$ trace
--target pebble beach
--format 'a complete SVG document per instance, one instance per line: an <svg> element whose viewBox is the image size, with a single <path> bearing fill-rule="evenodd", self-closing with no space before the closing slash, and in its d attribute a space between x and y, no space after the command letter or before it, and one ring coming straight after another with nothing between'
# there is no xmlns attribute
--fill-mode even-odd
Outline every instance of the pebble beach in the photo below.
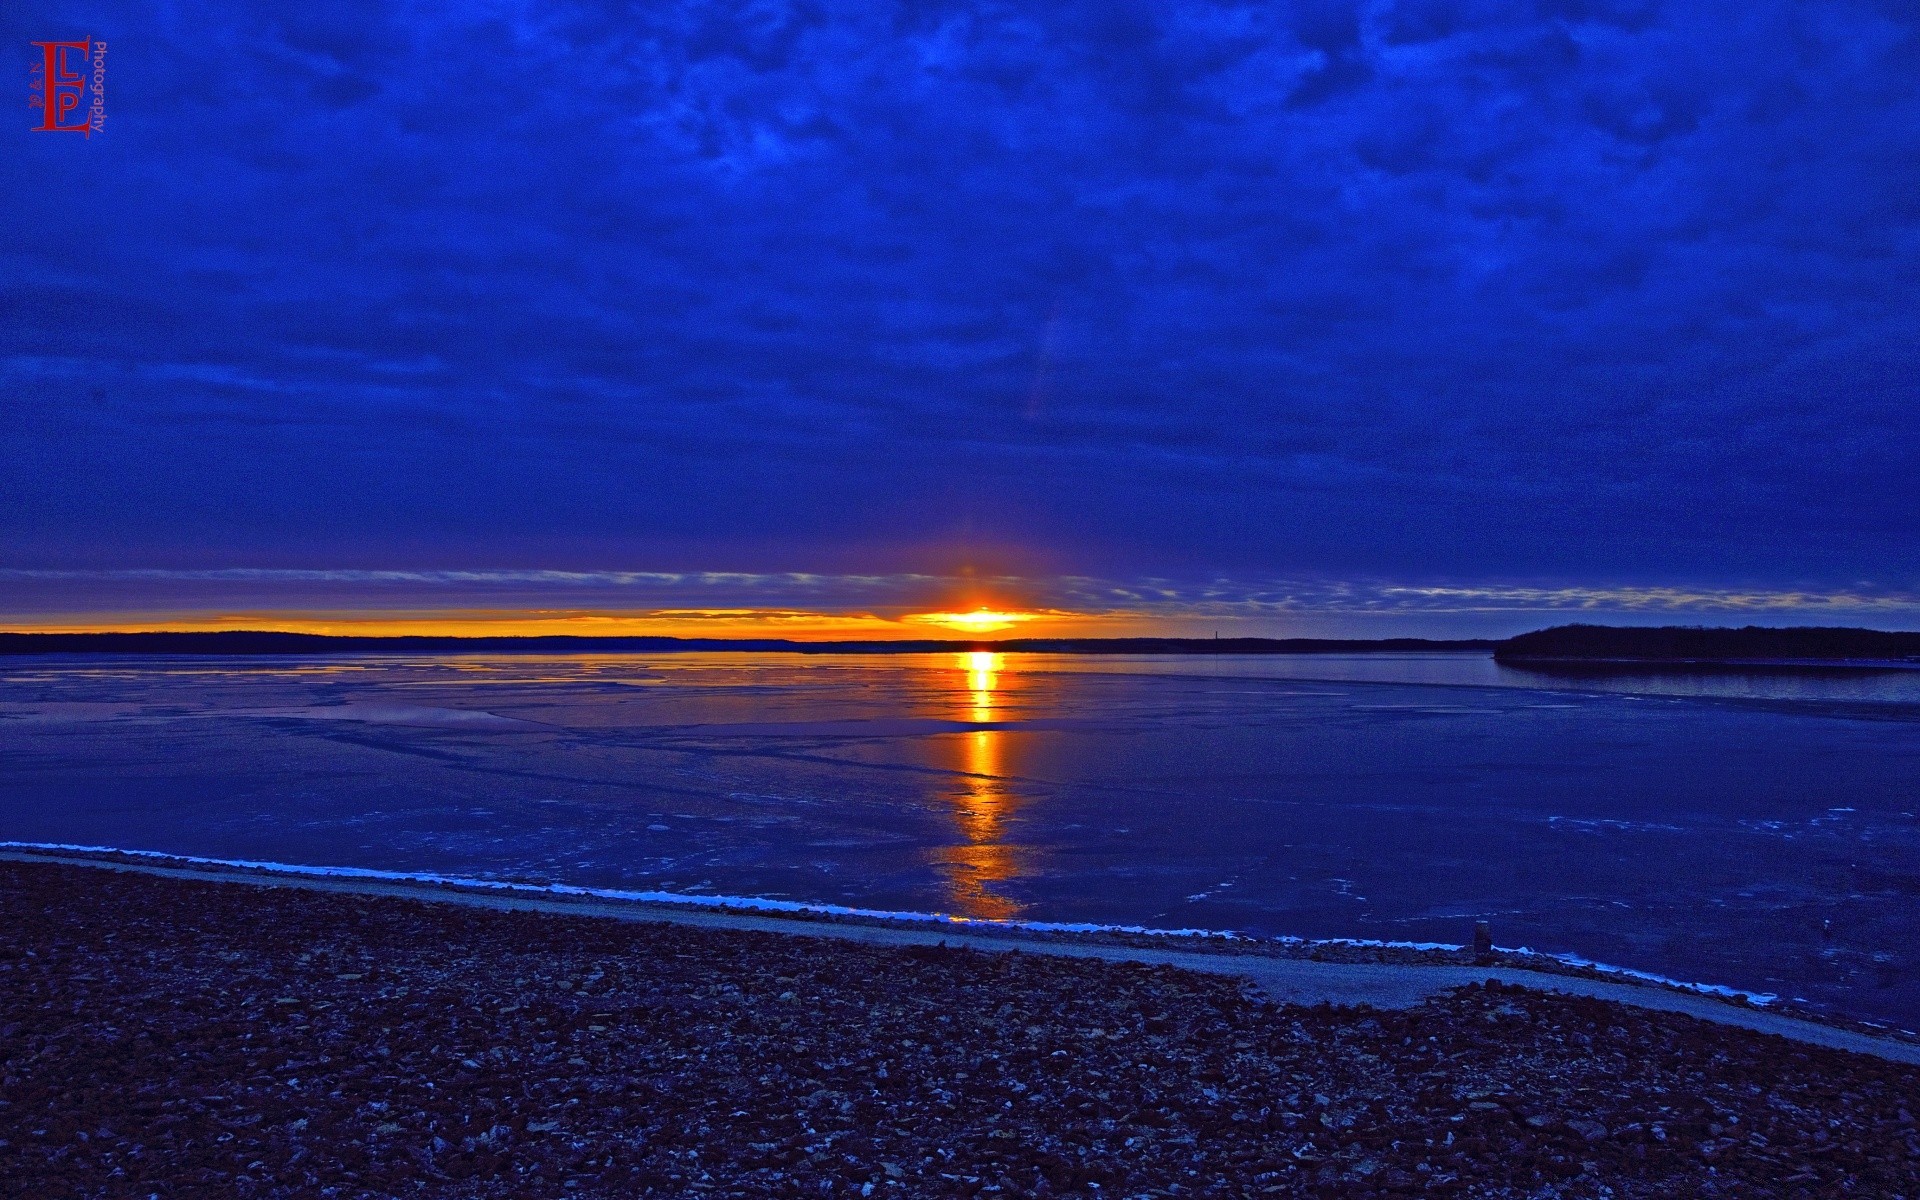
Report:
<svg viewBox="0 0 1920 1200"><path fill-rule="evenodd" d="M1032 953L858 945L797 935L719 930L139 876L47 863L0 863L0 1176L15 1195L292 1197L1029 1196L1920 1197L1920 1073L1910 1066L1586 998L1474 985L1405 1010L1284 1006L1230 976Z"/></svg>

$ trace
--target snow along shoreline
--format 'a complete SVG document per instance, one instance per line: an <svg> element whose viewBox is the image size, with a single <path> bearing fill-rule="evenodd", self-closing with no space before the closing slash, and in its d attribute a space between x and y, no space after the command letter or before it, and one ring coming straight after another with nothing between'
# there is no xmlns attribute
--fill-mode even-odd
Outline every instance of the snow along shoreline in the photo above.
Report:
<svg viewBox="0 0 1920 1200"><path fill-rule="evenodd" d="M1406 944L1263 939L1208 930L1131 932L1130 927L1031 922L1021 926L928 914L906 914L749 897L727 898L465 878L434 873L322 867L55 843L0 842L0 861L128 872L181 881L293 888L398 900L589 918L664 922L723 931L753 931L891 947L942 945L998 953L1017 952L1169 966L1212 974L1236 976L1284 1004L1408 1008L1460 987L1492 982L1677 1013L1829 1048L1920 1066L1920 1043L1888 1035L1881 1026L1804 1017L1756 1006L1732 989L1695 990L1650 984L1642 973L1626 973L1617 981L1555 958L1498 950L1493 965L1471 964L1465 951L1426 943Z"/></svg>
<svg viewBox="0 0 1920 1200"><path fill-rule="evenodd" d="M190 868L210 868L319 879L354 880L513 895L773 915L794 918L831 918L952 928L956 931L1053 935L1115 935L1166 941L1222 944L1255 953L1267 948L1295 952L1320 947L1459 953L1467 947L1450 943L1341 938L1310 939L1294 936L1259 937L1231 931L1196 928L1162 928L1122 924L979 919L950 914L880 909L745 896L599 888L561 883L532 883L359 867L292 864L268 860L231 859L82 844L0 841L0 851L95 856L112 856ZM1496 946L1496 952L1555 964L1589 975L1684 992L1757 1007L1773 1006L1780 997L1716 984L1682 980L1640 970L1601 963L1573 954Z"/></svg>

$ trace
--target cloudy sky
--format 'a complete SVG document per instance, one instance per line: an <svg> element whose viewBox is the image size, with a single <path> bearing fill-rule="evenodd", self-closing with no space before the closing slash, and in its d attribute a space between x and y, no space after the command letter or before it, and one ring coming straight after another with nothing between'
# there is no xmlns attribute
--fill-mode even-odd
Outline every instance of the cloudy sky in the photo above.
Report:
<svg viewBox="0 0 1920 1200"><path fill-rule="evenodd" d="M1920 626L1920 10L1907 0L1630 0L1072 3L90 3L32 0L0 10L24 86L32 40L91 36L109 43L105 134L38 134L22 102L0 163L0 623L22 628L258 614L876 614L973 604L1090 614L1128 631L1487 633L1585 617Z"/></svg>

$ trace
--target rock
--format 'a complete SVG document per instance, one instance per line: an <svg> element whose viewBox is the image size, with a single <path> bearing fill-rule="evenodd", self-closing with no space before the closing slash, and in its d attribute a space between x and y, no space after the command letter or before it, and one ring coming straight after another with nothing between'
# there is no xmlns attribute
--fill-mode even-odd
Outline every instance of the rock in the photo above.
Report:
<svg viewBox="0 0 1920 1200"><path fill-rule="evenodd" d="M1565 1123L1568 1128L1590 1143L1604 1141L1609 1135L1609 1128L1600 1122L1582 1118L1572 1118Z"/></svg>

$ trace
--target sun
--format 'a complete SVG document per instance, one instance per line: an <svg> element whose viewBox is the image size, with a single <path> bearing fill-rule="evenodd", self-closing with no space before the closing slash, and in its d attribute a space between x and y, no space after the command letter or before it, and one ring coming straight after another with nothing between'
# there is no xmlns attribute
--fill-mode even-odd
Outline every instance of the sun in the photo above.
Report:
<svg viewBox="0 0 1920 1200"><path fill-rule="evenodd" d="M911 621L936 625L968 633L987 633L1003 630L1034 618L1039 614L996 611L982 607L968 612L942 612L918 614L905 618Z"/></svg>

